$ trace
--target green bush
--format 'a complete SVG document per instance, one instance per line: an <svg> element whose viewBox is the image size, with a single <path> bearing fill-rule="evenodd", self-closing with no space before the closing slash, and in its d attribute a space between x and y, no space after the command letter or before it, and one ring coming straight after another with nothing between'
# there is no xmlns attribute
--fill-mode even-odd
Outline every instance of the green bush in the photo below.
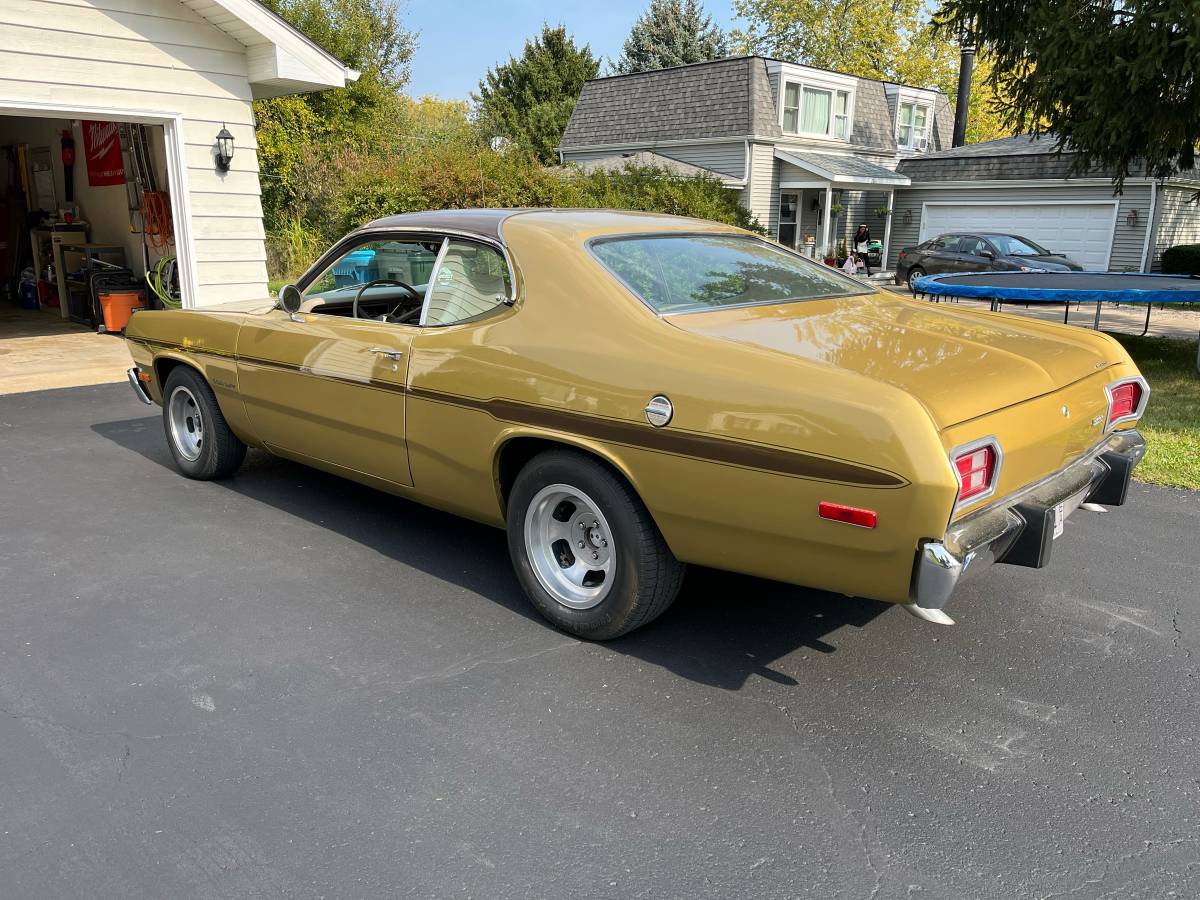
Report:
<svg viewBox="0 0 1200 900"><path fill-rule="evenodd" d="M1200 244L1184 244L1171 247L1163 252L1161 259L1162 271L1167 274L1177 274L1200 275Z"/></svg>
<svg viewBox="0 0 1200 900"><path fill-rule="evenodd" d="M407 212L448 208L493 207L569 207L628 209L711 219L762 232L761 226L738 201L738 193L725 187L718 178L706 175L682 179L655 168L630 165L619 171L584 173L576 167L545 168L531 152L513 148L497 153L457 126L428 132L413 130L387 153L357 150L312 150L294 162L292 184L304 185L303 196L296 196L268 224L268 268L272 278L295 278L321 251L349 231L375 218Z"/></svg>

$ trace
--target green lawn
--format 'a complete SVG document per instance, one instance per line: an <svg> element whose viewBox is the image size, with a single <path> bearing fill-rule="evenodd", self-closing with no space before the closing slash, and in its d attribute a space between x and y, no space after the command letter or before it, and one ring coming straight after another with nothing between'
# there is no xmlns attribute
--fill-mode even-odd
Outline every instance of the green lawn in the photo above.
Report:
<svg viewBox="0 0 1200 900"><path fill-rule="evenodd" d="M1145 482L1200 490L1200 374L1196 369L1196 342L1114 334L1130 353L1151 386L1151 397L1140 427L1148 442L1147 456L1135 471L1135 477Z"/></svg>

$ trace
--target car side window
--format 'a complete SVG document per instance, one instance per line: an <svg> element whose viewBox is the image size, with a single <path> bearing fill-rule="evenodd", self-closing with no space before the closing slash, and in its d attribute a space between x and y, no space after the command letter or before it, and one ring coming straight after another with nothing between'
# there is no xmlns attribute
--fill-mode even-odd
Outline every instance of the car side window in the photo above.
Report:
<svg viewBox="0 0 1200 900"><path fill-rule="evenodd" d="M960 243L959 248L959 252L970 255L977 256L982 256L984 250L988 249L986 243L983 239L976 237L964 237Z"/></svg>
<svg viewBox="0 0 1200 900"><path fill-rule="evenodd" d="M946 252L958 252L960 244L963 236L955 234L941 235L942 247L940 249Z"/></svg>
<svg viewBox="0 0 1200 900"><path fill-rule="evenodd" d="M381 279L401 282L411 287L419 297L424 295L440 244L427 241L374 240L357 244L342 254L325 268L303 291L304 299L319 299L331 304L339 300L350 299L362 285ZM383 286L371 290L369 296L382 295L396 289Z"/></svg>
<svg viewBox="0 0 1200 900"><path fill-rule="evenodd" d="M447 239L435 268L420 321L421 325L434 327L451 325L485 316L506 305L512 297L512 283L507 263L502 254L492 247L456 239Z"/></svg>

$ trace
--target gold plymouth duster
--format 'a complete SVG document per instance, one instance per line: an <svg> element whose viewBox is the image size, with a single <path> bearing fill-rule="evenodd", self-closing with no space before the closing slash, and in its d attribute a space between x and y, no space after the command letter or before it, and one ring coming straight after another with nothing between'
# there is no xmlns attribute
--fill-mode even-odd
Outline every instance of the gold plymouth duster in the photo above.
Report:
<svg viewBox="0 0 1200 900"><path fill-rule="evenodd" d="M653 620L673 602L687 562L897 603L927 621L954 624L944 609L962 576L995 562L1041 567L1074 510L1122 504L1145 443L1134 428L1150 390L1123 348L1102 333L1006 315L920 302L881 291L740 229L688 218L594 210L465 210L403 215L375 221L344 238L276 301L234 303L203 310L138 312L127 329L131 383L143 401L162 404L167 443L182 474L203 479L231 476L251 446L507 530L516 575L535 606L556 626L588 639L612 638Z"/></svg>

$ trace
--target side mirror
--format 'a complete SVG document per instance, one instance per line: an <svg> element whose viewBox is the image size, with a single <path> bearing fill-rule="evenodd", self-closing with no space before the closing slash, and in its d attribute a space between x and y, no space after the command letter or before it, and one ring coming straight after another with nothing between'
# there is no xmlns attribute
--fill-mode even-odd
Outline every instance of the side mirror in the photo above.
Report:
<svg viewBox="0 0 1200 900"><path fill-rule="evenodd" d="M286 284L278 291L278 302L281 309L293 316L299 312L303 299L302 295L298 288L293 284Z"/></svg>
<svg viewBox="0 0 1200 900"><path fill-rule="evenodd" d="M995 254L992 250L985 249L980 252L981 257L994 260L995 258Z"/></svg>

